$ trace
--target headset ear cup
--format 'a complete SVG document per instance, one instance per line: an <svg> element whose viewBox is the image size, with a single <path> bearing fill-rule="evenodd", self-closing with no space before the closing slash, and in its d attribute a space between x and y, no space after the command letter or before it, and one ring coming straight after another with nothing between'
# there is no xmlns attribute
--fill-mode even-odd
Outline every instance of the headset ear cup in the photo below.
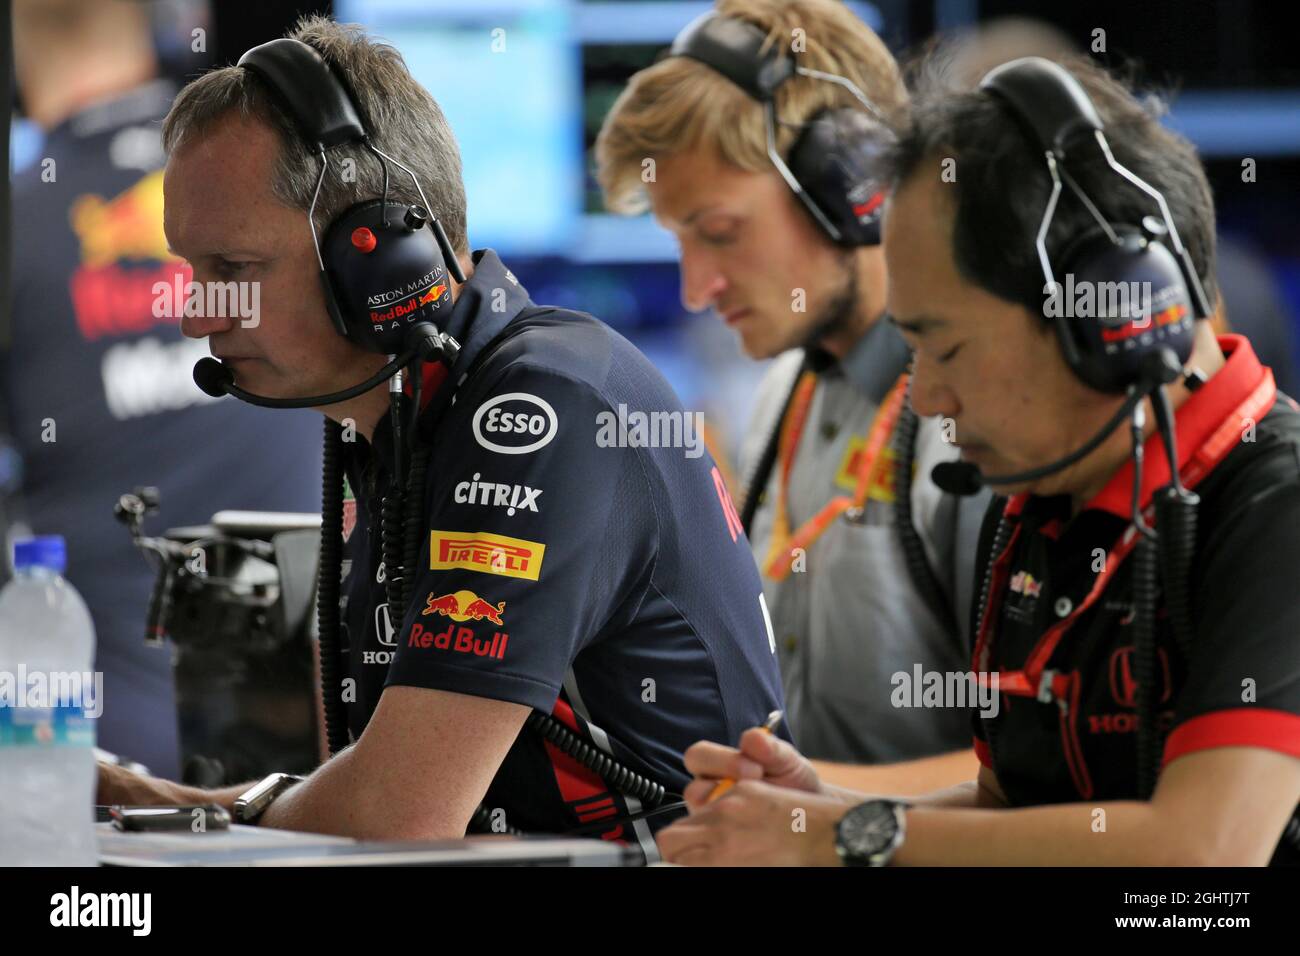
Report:
<svg viewBox="0 0 1300 956"><path fill-rule="evenodd" d="M1069 243L1057 259L1060 270L1055 276L1061 288L1055 319L1058 335L1071 341L1077 357L1071 362L1069 346L1062 342L1068 364L1086 385L1101 392L1120 393L1141 379L1144 356L1158 348L1171 348L1184 364L1190 356L1194 334L1192 301L1177 260L1161 242L1149 240L1133 227L1115 227L1120 243L1113 242L1100 228L1086 232Z"/></svg>
<svg viewBox="0 0 1300 956"><path fill-rule="evenodd" d="M808 197L840 234L839 244L850 246L877 245L880 241L880 223L885 194L884 157L897 138L891 130L859 108L836 108L820 112L809 120L789 153L787 164Z"/></svg>
<svg viewBox="0 0 1300 956"><path fill-rule="evenodd" d="M393 201L370 200L351 207L334 220L326 230L321 243L327 289L327 304L334 303L331 315L337 327L341 322L346 338L371 352L397 355L406 350L407 333L417 321L431 321L440 329L450 311L452 301L446 263L425 211Z"/></svg>

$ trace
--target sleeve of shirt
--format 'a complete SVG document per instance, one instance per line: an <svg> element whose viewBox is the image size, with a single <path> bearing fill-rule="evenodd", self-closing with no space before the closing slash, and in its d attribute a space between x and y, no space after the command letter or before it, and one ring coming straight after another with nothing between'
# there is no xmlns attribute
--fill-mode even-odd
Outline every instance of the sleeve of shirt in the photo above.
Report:
<svg viewBox="0 0 1300 956"><path fill-rule="evenodd" d="M1190 752L1225 746L1253 746L1300 757L1300 586L1300 483L1294 469L1288 482L1250 500L1238 513L1222 523L1219 542L1210 541L1200 591L1204 596L1194 602L1196 632L1186 681L1179 697L1173 728L1165 744L1165 763Z"/></svg>
<svg viewBox="0 0 1300 956"><path fill-rule="evenodd" d="M616 617L634 612L656 549L656 527L636 449L600 446L598 425L609 406L590 385L551 371L513 364L488 384L457 399L459 411L435 437L428 520L407 612L400 629L386 684L419 686L514 702L545 711L551 710L575 655Z"/></svg>

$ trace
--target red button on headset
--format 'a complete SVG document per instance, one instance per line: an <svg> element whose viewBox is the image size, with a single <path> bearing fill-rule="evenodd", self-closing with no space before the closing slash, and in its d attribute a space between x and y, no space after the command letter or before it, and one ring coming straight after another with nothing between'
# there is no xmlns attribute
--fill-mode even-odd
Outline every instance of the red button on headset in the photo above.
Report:
<svg viewBox="0 0 1300 956"><path fill-rule="evenodd" d="M374 250L377 244L377 240L374 234L369 228L363 227L359 227L351 232L351 241L355 248L364 253L369 253Z"/></svg>

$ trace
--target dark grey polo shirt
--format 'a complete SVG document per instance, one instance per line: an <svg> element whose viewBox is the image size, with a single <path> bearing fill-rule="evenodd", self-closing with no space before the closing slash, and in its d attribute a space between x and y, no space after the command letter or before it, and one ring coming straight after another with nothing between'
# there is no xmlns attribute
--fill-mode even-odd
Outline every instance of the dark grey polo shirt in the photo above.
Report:
<svg viewBox="0 0 1300 956"><path fill-rule="evenodd" d="M777 583L763 573L764 590L775 634L791 727L803 753L814 758L854 762L892 762L970 747L969 710L952 708L900 708L892 705L895 673L969 671L968 619L977 536L988 493L961 500L942 493L928 478L933 464L956 457L956 448L944 442L939 420L921 421L911 495L913 518L931 565L951 602L962 633L952 632L914 586L893 521L894 507L886 492L869 496L860 518L841 515L807 550L804 567ZM907 348L894 326L883 319L873 326L842 361L821 375L796 454L786 501L792 532L837 495L853 494L844 469L851 442L863 440L879 406L908 362ZM776 359L764 380L754 422L742 456L749 473L799 372L802 352L790 352ZM750 533L756 559L762 569L770 547L780 466L773 469Z"/></svg>

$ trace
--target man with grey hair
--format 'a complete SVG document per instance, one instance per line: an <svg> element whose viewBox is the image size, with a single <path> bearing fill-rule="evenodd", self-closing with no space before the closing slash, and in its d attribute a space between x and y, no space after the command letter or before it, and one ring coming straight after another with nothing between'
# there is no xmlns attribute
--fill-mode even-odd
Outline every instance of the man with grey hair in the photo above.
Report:
<svg viewBox="0 0 1300 956"><path fill-rule="evenodd" d="M341 447L356 519L343 521L345 578L340 613L347 641L342 684L352 742L299 785L267 778L277 797L259 817L263 825L376 838L436 838L462 835L470 822L534 832L584 832L637 842L649 860L656 856L651 831L667 818L643 811L666 807L687 781L681 753L696 737L732 742L744 727L782 705L780 683L755 569L729 498L708 453L601 438L613 409L684 416L667 382L627 341L589 315L536 305L491 249L468 253L465 198L457 146L435 101L410 77L398 53L354 29L319 18L302 22L291 36L313 48L349 88L375 148L412 167L467 279L450 281L453 304L437 312L439 329L462 345L451 369L429 367L417 429L431 456L422 489L420 558L404 577L406 612L388 614L377 509L396 480L385 386L318 409L335 423L355 425L357 440ZM194 264L195 279L260 282L263 318L254 328L214 316L186 318L186 334L209 338L211 350L246 392L276 397L330 394L365 380L386 362L333 330L316 276L316 253L302 213L310 207L319 164L257 74L233 67L206 74L181 93L166 122L165 226L171 247ZM318 230L353 205L378 197L386 186L381 165L355 145L332 151L316 210ZM206 792L102 768L100 802L233 804L246 786ZM388 194L405 204L424 201L402 173L393 175Z"/></svg>

